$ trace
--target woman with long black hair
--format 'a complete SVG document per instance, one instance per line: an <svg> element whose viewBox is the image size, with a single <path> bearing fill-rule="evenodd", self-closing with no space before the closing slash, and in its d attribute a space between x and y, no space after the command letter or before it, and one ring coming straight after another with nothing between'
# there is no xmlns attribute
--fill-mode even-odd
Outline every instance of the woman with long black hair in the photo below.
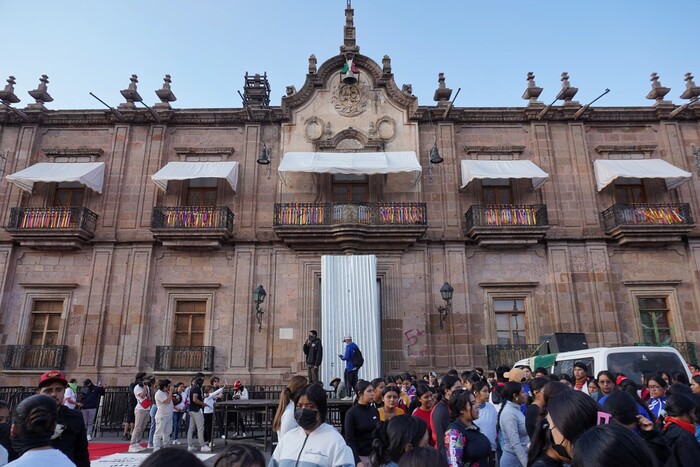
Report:
<svg viewBox="0 0 700 467"><path fill-rule="evenodd" d="M308 384L308 380L305 376L295 375L290 380L287 386L281 391L279 404L273 420L272 430L276 432L278 436L278 440L282 438L287 432L298 426L294 418L295 405L294 400L298 392Z"/></svg>
<svg viewBox="0 0 700 467"><path fill-rule="evenodd" d="M481 467L489 466L489 455L491 451L491 445L489 440L473 422L479 418L479 408L477 404L475 395L469 390L460 389L452 392L449 403L452 418L452 422L448 425L444 441L449 467L460 467L465 465Z"/></svg>
<svg viewBox="0 0 700 467"><path fill-rule="evenodd" d="M502 450L502 454L498 464L502 467L524 467L527 463L527 446L530 442L525 425L525 417L521 410L521 404L526 402L527 396L520 383L511 381L504 386L501 393L503 402L498 415L497 428L499 432L499 442Z"/></svg>
<svg viewBox="0 0 700 467"><path fill-rule="evenodd" d="M398 463L405 453L409 452L413 449L427 445L428 441L427 425L424 421L418 418L407 415L400 415L378 425L373 434L372 449L369 464L362 464L366 467L396 467Z"/></svg>
<svg viewBox="0 0 700 467"><path fill-rule="evenodd" d="M440 392L443 397L435 406L432 411L431 418L431 423L432 437L436 447L442 455L446 455L444 440L445 431L450 422L451 418L448 402L452 392L462 388L462 384L458 376L448 374L443 377L440 386Z"/></svg>
<svg viewBox="0 0 700 467"><path fill-rule="evenodd" d="M529 452L527 465L534 467L559 467L571 462L573 445L580 435L597 424L600 407L591 397L581 391L567 390L550 398L546 407L546 415L540 418L535 430Z"/></svg>
<svg viewBox="0 0 700 467"><path fill-rule="evenodd" d="M594 426L581 435L573 449L573 458L572 467L655 467L659 465L654 457L634 433L619 425L611 424Z"/></svg>
<svg viewBox="0 0 700 467"><path fill-rule="evenodd" d="M327 398L324 388L317 384L309 384L299 391L295 400L295 419L299 426L286 433L280 440L271 457L268 467L276 467L296 464L323 467L352 467L356 466L351 449L337 430L326 422L328 408L327 403Z"/></svg>
<svg viewBox="0 0 700 467"><path fill-rule="evenodd" d="M371 383L365 380L359 380L354 389L357 396L353 405L348 411L345 417L344 426L344 432L345 440L352 450L354 458L355 464L361 461L365 467L369 465L369 456L372 450L373 433L377 426L380 420L377 408L373 405L374 389Z"/></svg>
<svg viewBox="0 0 700 467"><path fill-rule="evenodd" d="M671 451L671 455L665 465L669 467L686 467L697 466L698 460L700 460L700 446L695 437L696 404L690 396L683 394L671 394L666 402L665 406L666 416L664 422L663 435L666 440Z"/></svg>

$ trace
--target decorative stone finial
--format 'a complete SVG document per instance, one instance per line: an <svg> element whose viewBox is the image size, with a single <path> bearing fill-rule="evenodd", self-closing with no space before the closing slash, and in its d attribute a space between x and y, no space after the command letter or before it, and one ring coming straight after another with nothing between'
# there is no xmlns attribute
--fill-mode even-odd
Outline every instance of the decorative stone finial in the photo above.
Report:
<svg viewBox="0 0 700 467"><path fill-rule="evenodd" d="M402 92L408 95L413 95L412 92L412 84L408 83L402 85Z"/></svg>
<svg viewBox="0 0 700 467"><path fill-rule="evenodd" d="M308 70L308 74L316 74L317 72L317 59L314 54L313 54L309 56L308 63L309 61Z"/></svg>
<svg viewBox="0 0 700 467"><path fill-rule="evenodd" d="M533 72L528 72L527 77L528 85L522 96L522 99L529 100L528 105L532 105L543 104L538 99L543 90L543 88L537 86L535 82L535 76Z"/></svg>
<svg viewBox="0 0 700 467"><path fill-rule="evenodd" d="M697 100L700 95L700 87L696 86L693 80L694 78L692 74L689 72L685 74L686 89L680 97L683 99L688 99Z"/></svg>
<svg viewBox="0 0 700 467"><path fill-rule="evenodd" d="M564 100L564 105L581 105L577 102L572 100L578 91L578 88L571 86L569 82L569 76L567 72L564 72L561 74L562 88L557 97L558 100Z"/></svg>
<svg viewBox="0 0 700 467"><path fill-rule="evenodd" d="M656 101L655 105L670 104L672 103L669 101L664 101L664 96L670 92L670 88L666 87L663 87L659 81L659 77L657 73L653 72L650 77L650 81L652 82L651 87L652 87L651 91L647 94L646 99L654 100Z"/></svg>
<svg viewBox="0 0 700 467"><path fill-rule="evenodd" d="M154 105L155 108L164 109L171 109L170 102L176 101L177 99L171 89L171 75L167 74L163 78L164 83L162 88L155 91L156 95L162 101Z"/></svg>
<svg viewBox="0 0 700 467"><path fill-rule="evenodd" d="M6 80L8 84L5 86L4 90L0 91L0 100L8 104L13 103L17 103L21 101L14 92L14 86L16 83L16 78L13 76L8 76L10 77Z"/></svg>
<svg viewBox="0 0 700 467"><path fill-rule="evenodd" d="M449 101L452 91L452 89L446 87L445 82L445 78L444 73L440 72L438 76L438 81L439 85L435 92L433 97L434 101L439 102L445 102Z"/></svg>
<svg viewBox="0 0 700 467"><path fill-rule="evenodd" d="M293 85L290 85L286 86L286 96L289 97L293 95L297 92L296 87Z"/></svg>
<svg viewBox="0 0 700 467"><path fill-rule="evenodd" d="M384 55L383 60L382 58L383 72L386 73L390 73L392 72L391 63L391 59L388 55Z"/></svg>
<svg viewBox="0 0 700 467"><path fill-rule="evenodd" d="M47 85L49 81L48 76L44 74L40 77L40 82L37 89L27 92L31 97L35 99L35 103L29 104L26 109L33 110L45 110L44 102L53 102L53 99L47 91Z"/></svg>
<svg viewBox="0 0 700 467"><path fill-rule="evenodd" d="M340 51L342 54L349 53L358 53L360 49L356 44L356 33L354 25L354 10L352 9L351 0L347 0L347 3L345 11L346 20L344 30L344 44L340 47Z"/></svg>
<svg viewBox="0 0 700 467"><path fill-rule="evenodd" d="M132 74L130 79L130 83L127 89L120 91L121 95L126 99L126 103L119 104L119 109L132 109L136 107L134 102L142 102L142 98L137 91L138 76L136 74Z"/></svg>

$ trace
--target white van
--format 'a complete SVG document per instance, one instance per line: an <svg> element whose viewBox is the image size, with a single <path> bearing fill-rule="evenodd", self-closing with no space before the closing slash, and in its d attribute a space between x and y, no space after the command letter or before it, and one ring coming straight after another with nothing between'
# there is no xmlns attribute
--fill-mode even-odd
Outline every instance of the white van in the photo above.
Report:
<svg viewBox="0 0 700 467"><path fill-rule="evenodd" d="M608 370L614 375L621 373L640 384L642 374L653 375L660 371L664 371L670 375L676 372L681 372L686 374L689 380L692 376L684 359L676 349L671 347L629 346L608 348L604 347L565 352L532 357L518 361L513 366L528 365L534 372L537 367L544 367L552 374L567 374L573 376L573 366L575 362L582 362L587 366L589 377L596 377L599 371Z"/></svg>

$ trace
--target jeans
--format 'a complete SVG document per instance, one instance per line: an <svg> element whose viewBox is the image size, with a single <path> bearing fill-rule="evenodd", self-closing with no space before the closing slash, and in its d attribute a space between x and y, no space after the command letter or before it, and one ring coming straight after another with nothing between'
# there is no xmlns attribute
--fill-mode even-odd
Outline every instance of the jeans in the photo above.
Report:
<svg viewBox="0 0 700 467"><path fill-rule="evenodd" d="M173 424L173 428L171 436L173 440L179 439L178 438L181 424L184 412L173 412L173 418L172 416Z"/></svg>
<svg viewBox="0 0 700 467"><path fill-rule="evenodd" d="M345 380L346 390L349 396L354 395L355 386L358 380L358 369L350 370L346 369L344 375Z"/></svg>
<svg viewBox="0 0 700 467"><path fill-rule="evenodd" d="M149 434L148 446L153 446L153 441L156 429L155 415L157 411L157 404L153 403L150 408L150 420L151 424Z"/></svg>

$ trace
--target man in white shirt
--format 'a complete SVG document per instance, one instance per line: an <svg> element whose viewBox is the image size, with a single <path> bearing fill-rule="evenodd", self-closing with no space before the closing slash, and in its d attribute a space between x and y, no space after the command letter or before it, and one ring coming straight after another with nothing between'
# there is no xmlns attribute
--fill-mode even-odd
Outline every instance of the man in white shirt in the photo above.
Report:
<svg viewBox="0 0 700 467"><path fill-rule="evenodd" d="M137 402L134 412L135 420L130 443L129 452L134 453L146 450L140 444L143 432L150 417L150 407L153 402L152 386L154 380L153 375L145 378L135 386L133 392Z"/></svg>

